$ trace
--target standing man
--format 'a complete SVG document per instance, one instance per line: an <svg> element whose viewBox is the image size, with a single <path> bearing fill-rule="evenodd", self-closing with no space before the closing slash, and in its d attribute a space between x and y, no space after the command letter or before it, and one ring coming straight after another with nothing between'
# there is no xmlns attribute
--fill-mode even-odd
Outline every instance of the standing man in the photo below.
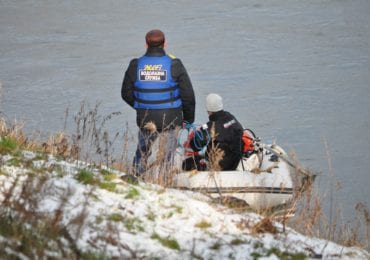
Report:
<svg viewBox="0 0 370 260"><path fill-rule="evenodd" d="M172 163L177 143L176 128L180 127L184 122L193 123L195 111L195 98L193 88L187 72L180 59L176 58L171 55L167 55L164 49L166 45L164 33L159 30L150 30L145 37L147 50L143 57L132 59L125 73L122 85L121 96L126 103L136 110L136 123L139 128L138 139L138 144L133 163L134 169L137 176L141 175L147 168L147 159L150 154L151 144L160 136L166 136L166 148L164 152L168 163ZM148 125L152 126L150 131Z"/></svg>

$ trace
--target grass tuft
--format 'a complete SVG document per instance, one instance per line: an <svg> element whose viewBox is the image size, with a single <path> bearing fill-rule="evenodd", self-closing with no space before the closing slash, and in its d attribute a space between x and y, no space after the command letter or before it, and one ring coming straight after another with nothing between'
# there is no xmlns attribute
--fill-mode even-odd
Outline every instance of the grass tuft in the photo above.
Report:
<svg viewBox="0 0 370 260"><path fill-rule="evenodd" d="M111 181L117 178L117 175L106 170L100 170L100 172L103 176L103 179L106 181Z"/></svg>
<svg viewBox="0 0 370 260"><path fill-rule="evenodd" d="M2 137L0 141L0 154L12 154L17 150L18 146L17 140L14 138L8 137L4 136L6 137Z"/></svg>
<svg viewBox="0 0 370 260"><path fill-rule="evenodd" d="M116 188L117 184L112 182L100 182L99 184L99 188L107 190L111 192L115 192L116 190Z"/></svg>
<svg viewBox="0 0 370 260"><path fill-rule="evenodd" d="M232 245L236 245L234 246L239 245L247 243L245 241L238 238L233 239L230 243Z"/></svg>
<svg viewBox="0 0 370 260"><path fill-rule="evenodd" d="M156 218L156 214L152 211L150 211L146 214L146 218L149 220L154 222Z"/></svg>
<svg viewBox="0 0 370 260"><path fill-rule="evenodd" d="M121 215L117 213L115 213L108 216L108 218L109 221L117 222L121 222L124 221L124 217Z"/></svg>
<svg viewBox="0 0 370 260"><path fill-rule="evenodd" d="M211 227L212 226L208 221L204 220L202 220L202 221L196 224L195 223L195 227L202 229L206 229Z"/></svg>
<svg viewBox="0 0 370 260"><path fill-rule="evenodd" d="M133 232L133 231L137 231L144 232L145 231L143 226L142 225L142 221L138 219L133 217L134 218L126 218L124 221L124 225L128 231Z"/></svg>
<svg viewBox="0 0 370 260"><path fill-rule="evenodd" d="M215 242L210 248L210 249L215 250L219 250L221 248L222 244L219 242Z"/></svg>
<svg viewBox="0 0 370 260"><path fill-rule="evenodd" d="M129 187L129 188L125 197L127 199L133 199L139 197L140 193L139 192L136 188L132 187Z"/></svg>
<svg viewBox="0 0 370 260"><path fill-rule="evenodd" d="M77 181L82 182L80 183L86 184L93 185L98 183L97 179L96 179L94 174L91 172L85 169L83 169L79 171L75 177Z"/></svg>
<svg viewBox="0 0 370 260"><path fill-rule="evenodd" d="M151 237L151 238L159 241L163 246L176 250L180 251L181 250L180 246L177 241L178 240L173 239L168 237L169 238L164 238L160 237L157 233L153 233Z"/></svg>
<svg viewBox="0 0 370 260"><path fill-rule="evenodd" d="M307 259L307 256L305 254L301 253L294 253L285 251L281 251L280 249L274 247L267 250L268 249L263 248L262 252L252 252L251 255L254 258L252 259L270 258L273 256L277 257L278 259L289 260L302 260Z"/></svg>

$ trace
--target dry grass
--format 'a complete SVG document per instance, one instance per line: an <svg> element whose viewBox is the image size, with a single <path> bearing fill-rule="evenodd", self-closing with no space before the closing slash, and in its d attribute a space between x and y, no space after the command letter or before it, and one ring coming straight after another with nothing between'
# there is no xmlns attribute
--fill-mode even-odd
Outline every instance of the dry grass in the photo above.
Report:
<svg viewBox="0 0 370 260"><path fill-rule="evenodd" d="M39 176L31 174L22 180L18 177L14 179L8 188L2 187L1 192L3 198L0 204L0 236L7 239L0 239L0 255L5 259L105 259L103 253L87 252L81 251L77 245L85 226L88 215L87 207L95 189L93 188L85 195L85 199L80 212L73 217L66 223L62 222L64 215L70 215L65 209L66 205L71 199L72 191L68 188L61 190L56 194L52 185L48 183L49 178L47 174ZM105 234L100 239L106 246L120 244L120 248L128 255L135 257L135 252L122 242L116 230L108 223L106 229L101 232ZM39 211L39 203L44 196L52 196L55 200L59 202L59 206L53 211L44 213Z"/></svg>
<svg viewBox="0 0 370 260"><path fill-rule="evenodd" d="M323 208L324 202L328 199L314 182L315 178L318 174L312 171L306 170L312 176L302 176L298 178L299 172L292 173L297 178L293 181L296 183L295 198L293 202L296 211L295 216L288 221L289 225L301 233L306 235L315 236L333 241L346 246L355 246L369 250L369 239L370 241L369 231L370 219L369 210L365 204L361 203L354 204L354 214L351 220L344 221L340 207L335 201L335 192L339 192L341 185L336 181L332 172L330 154L327 153L328 159L331 188L329 192L329 212L327 216Z"/></svg>
<svg viewBox="0 0 370 260"><path fill-rule="evenodd" d="M210 171L220 171L221 169L219 162L223 159L224 155L224 152L219 148L217 144L215 144L215 139L217 136L216 131L215 133L215 128L214 126L210 128L210 135L211 139L209 152L208 155L209 163L209 167Z"/></svg>
<svg viewBox="0 0 370 260"><path fill-rule="evenodd" d="M117 133L111 136L105 128L105 123L121 113L113 113L104 117L98 114L98 105L90 109L84 102L74 119L76 125L75 133L69 135L64 132L57 133L43 142L38 140L37 134L29 137L24 133L22 124L18 122L9 123L0 117L0 134L1 140L9 139L15 141L17 150L30 150L59 156L67 160L83 160L98 165L103 165L127 172L131 169L132 160L128 151L130 146L136 146L133 137L129 135L128 126L124 129L123 133ZM11 237L25 236L26 246L35 247L32 241L40 237L45 238L41 242L40 253L43 246L48 249L47 241L52 240L56 242L51 246L56 250L60 250L62 255L68 258L77 258L83 253L78 251L75 245L86 217L86 212L81 212L70 224L77 233L70 234L67 227L57 225L63 214L64 203L69 194L64 194L60 198L60 206L53 216L42 216L25 206L27 202L36 207L46 179L32 177L22 184L22 191L19 196L14 193L15 188L20 182L16 179L10 188L1 191L4 198L2 202L0 212L1 234L10 238L6 245L16 248ZM279 217L266 211L263 220L251 227L253 233L267 232L276 233L273 222L277 220L285 225L289 225L306 235L314 235L326 239L330 239L345 245L353 245L369 249L369 233L370 215L369 210L363 202L354 206L355 216L352 222L343 223L340 219L341 213L330 211L330 216L324 216L323 209L323 198L313 184L313 179L306 176L295 180L298 184L292 206L297 209L294 218L290 218L290 211L286 210ZM172 163L167 161L165 150L167 139L166 135L159 135L158 150L153 161L148 166L148 173L146 181L156 183L166 187L171 183L172 177L178 172L172 168ZM210 151L210 170L219 171L219 162L224 155L216 146ZM24 229L23 223L29 223L32 227L36 227L35 231L29 232ZM118 142L122 142L122 151L117 153L114 149ZM71 250L67 252L63 251L66 242ZM17 212L16 216L12 215L12 211ZM211 138L216 137L211 131ZM29 249L24 250L26 256ZM294 177L300 174L293 174Z"/></svg>
<svg viewBox="0 0 370 260"><path fill-rule="evenodd" d="M251 234L257 234L266 233L277 234L278 232L277 228L274 225L271 218L267 217L265 217L260 221L254 225L253 225L251 230Z"/></svg>
<svg viewBox="0 0 370 260"><path fill-rule="evenodd" d="M147 158L143 157L145 167L145 172L144 177L146 182L152 183L160 185L164 187L168 187L172 182L174 175L178 173L178 168L174 167L174 161L171 156L174 156L174 152L170 155L168 150L172 143L172 139L171 141L170 138L171 133L165 131L163 132L158 132L154 124L153 123L149 123L145 125L146 129L150 131L153 136L156 136L155 140L152 143L152 149ZM177 128L173 130L175 135L176 137L180 129Z"/></svg>
<svg viewBox="0 0 370 260"><path fill-rule="evenodd" d="M60 207L55 211L54 215L46 215L37 211L39 200L44 194L47 177L42 177L28 176L26 180L20 181L17 177L13 182L9 189L3 189L2 194L6 196L2 201L0 209L0 235L8 239L2 241L0 247L0 254L4 256L11 256L11 249L15 252L19 252L18 256L21 255L25 257L38 258L45 257L48 250L58 252L61 256L69 258L78 258L81 254L77 248L76 242L68 231L66 226L59 224L60 216L63 212L64 203L67 199L68 194L64 194L60 199ZM19 248L18 240L21 241L23 247ZM16 189L21 185L21 189L18 193Z"/></svg>
<svg viewBox="0 0 370 260"><path fill-rule="evenodd" d="M0 136L3 140L5 138L13 140L17 143L17 145L23 148L23 149L34 150L38 149L40 146L36 140L34 139L36 138L30 138L25 134L23 130L24 126L22 123L16 121L13 123L7 123L5 119L4 118L0 118Z"/></svg>

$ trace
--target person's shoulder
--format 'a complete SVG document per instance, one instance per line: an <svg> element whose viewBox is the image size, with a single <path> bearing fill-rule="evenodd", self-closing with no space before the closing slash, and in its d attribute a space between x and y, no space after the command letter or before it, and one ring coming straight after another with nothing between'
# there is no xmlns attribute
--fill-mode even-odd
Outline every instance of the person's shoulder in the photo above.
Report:
<svg viewBox="0 0 370 260"><path fill-rule="evenodd" d="M225 110L223 110L224 113L232 116L234 115L230 112Z"/></svg>
<svg viewBox="0 0 370 260"><path fill-rule="evenodd" d="M242 129L243 129L243 126L242 125L236 117L235 115L229 112L225 111L227 113L227 117L229 117L229 119L234 120L235 120L237 124L237 128L238 127Z"/></svg>
<svg viewBox="0 0 370 260"><path fill-rule="evenodd" d="M168 53L167 56L174 60L175 59L179 59L173 54Z"/></svg>
<svg viewBox="0 0 370 260"><path fill-rule="evenodd" d="M178 63L182 64L181 63L181 60L176 56L173 54L167 54L167 56L171 58L173 62Z"/></svg>
<svg viewBox="0 0 370 260"><path fill-rule="evenodd" d="M138 63L138 58L133 58L129 63L129 67L136 67Z"/></svg>
<svg viewBox="0 0 370 260"><path fill-rule="evenodd" d="M233 114L228 111L224 111L226 110L222 111L225 112L223 114L227 117L229 118L236 119L236 118Z"/></svg>
<svg viewBox="0 0 370 260"><path fill-rule="evenodd" d="M183 63L182 63L181 59L180 59L174 55L172 54L167 54L167 56L171 58L172 62L172 66L173 66L180 69L180 68L184 67Z"/></svg>

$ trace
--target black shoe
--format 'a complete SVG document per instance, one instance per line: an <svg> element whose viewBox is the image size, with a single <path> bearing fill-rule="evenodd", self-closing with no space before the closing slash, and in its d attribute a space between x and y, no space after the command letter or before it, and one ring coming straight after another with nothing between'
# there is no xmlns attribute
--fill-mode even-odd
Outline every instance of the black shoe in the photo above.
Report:
<svg viewBox="0 0 370 260"><path fill-rule="evenodd" d="M272 154L269 160L269 161L274 162L278 162L279 160L278 156L274 154L273 155Z"/></svg>

